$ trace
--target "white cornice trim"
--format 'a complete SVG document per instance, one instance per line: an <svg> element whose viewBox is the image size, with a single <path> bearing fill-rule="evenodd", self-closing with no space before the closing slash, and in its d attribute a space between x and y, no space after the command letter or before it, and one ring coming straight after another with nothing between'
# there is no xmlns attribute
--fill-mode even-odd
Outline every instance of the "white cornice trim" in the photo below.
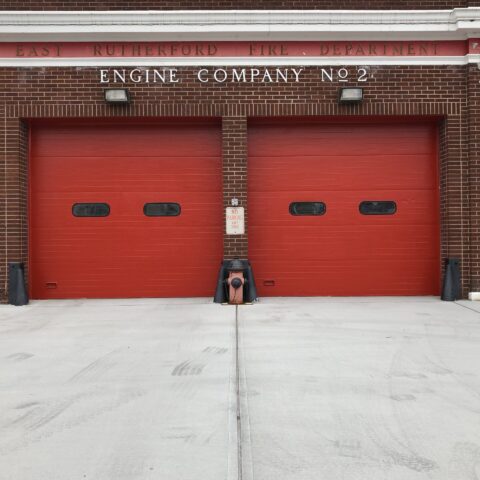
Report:
<svg viewBox="0 0 480 480"><path fill-rule="evenodd" d="M236 66L240 67L287 66L356 66L435 65L465 65L469 63L480 63L480 55L468 55L464 56L451 56L385 57L284 57L223 57L197 58L171 57L167 59L136 58L110 58L106 59L88 58L20 59L16 58L6 59L0 59L0 67L183 67L187 66L210 67L224 67Z"/></svg>
<svg viewBox="0 0 480 480"><path fill-rule="evenodd" d="M470 37L480 36L480 6L448 10L396 10L392 11L372 10L274 10L152 11L0 11L0 41L127 41L174 40L268 40L381 39L389 40L410 38L415 40L428 39L466 39Z"/></svg>

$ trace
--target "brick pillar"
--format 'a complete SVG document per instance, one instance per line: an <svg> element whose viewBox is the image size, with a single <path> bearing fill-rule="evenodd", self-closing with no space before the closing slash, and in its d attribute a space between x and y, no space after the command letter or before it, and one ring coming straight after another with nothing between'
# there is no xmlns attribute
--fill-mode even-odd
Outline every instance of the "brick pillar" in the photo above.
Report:
<svg viewBox="0 0 480 480"><path fill-rule="evenodd" d="M468 111L469 133L469 169L470 191L470 247L471 269L471 280L470 291L476 292L480 292L480 66L473 64L468 66L468 87L467 91Z"/></svg>
<svg viewBox="0 0 480 480"><path fill-rule="evenodd" d="M224 216L224 258L229 259L234 257L247 258L248 252L248 241L247 236L248 220L247 197L247 118L243 116L229 117L222 118L223 179L223 193L224 213L226 207L231 206L231 199L236 197L239 201L238 206L245 208L245 235L239 235L227 236L225 232L225 213Z"/></svg>
<svg viewBox="0 0 480 480"><path fill-rule="evenodd" d="M468 110L465 105L460 115L450 115L442 124L440 130L440 158L441 218L441 241L442 279L445 268L445 258L459 258L461 263L462 291L462 296L466 298L470 289L470 281L471 277L469 247L470 215L469 193L468 130Z"/></svg>
<svg viewBox="0 0 480 480"><path fill-rule="evenodd" d="M0 139L0 176L1 180L0 193L0 302L4 303L7 299L8 286L7 281L8 274L7 267L9 262L17 261L24 262L27 270L28 248L27 197L27 146L28 134L26 125L17 118L9 118L6 107L2 106L0 110L1 114Z"/></svg>
<svg viewBox="0 0 480 480"><path fill-rule="evenodd" d="M7 263L6 252L8 245L6 236L7 230L6 189L7 184L6 171L7 167L6 162L6 136L5 128L6 118L5 105L0 105L0 181L0 263L0 302L2 303L6 301L7 284Z"/></svg>

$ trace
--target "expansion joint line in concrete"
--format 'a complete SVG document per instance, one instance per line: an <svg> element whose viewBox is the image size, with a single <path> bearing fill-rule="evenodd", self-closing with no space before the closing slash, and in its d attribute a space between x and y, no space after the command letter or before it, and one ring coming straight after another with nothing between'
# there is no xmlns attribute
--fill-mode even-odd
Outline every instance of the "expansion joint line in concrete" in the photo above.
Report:
<svg viewBox="0 0 480 480"><path fill-rule="evenodd" d="M239 480L242 480L243 477L242 472L242 432L240 398L240 365L239 358L240 360L239 351L239 308L237 304L235 307L235 346L236 352L235 356L236 368L235 367L236 375L236 410L237 432L237 443L238 477Z"/></svg>
<svg viewBox="0 0 480 480"><path fill-rule="evenodd" d="M466 305L461 304L456 301L454 303L458 306L462 307L463 308L467 309L476 313L480 313L478 310L471 308Z"/></svg>

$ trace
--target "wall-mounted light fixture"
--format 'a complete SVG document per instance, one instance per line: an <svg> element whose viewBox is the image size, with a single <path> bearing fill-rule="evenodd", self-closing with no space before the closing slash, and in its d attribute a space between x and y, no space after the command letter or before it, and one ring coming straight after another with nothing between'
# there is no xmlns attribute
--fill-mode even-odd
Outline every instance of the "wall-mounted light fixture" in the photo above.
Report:
<svg viewBox="0 0 480 480"><path fill-rule="evenodd" d="M349 104L354 103L361 103L363 100L363 88L340 88L339 93L339 103Z"/></svg>
<svg viewBox="0 0 480 480"><path fill-rule="evenodd" d="M105 92L105 102L112 104L126 104L130 103L131 99L130 94L128 89L105 89L104 94Z"/></svg>

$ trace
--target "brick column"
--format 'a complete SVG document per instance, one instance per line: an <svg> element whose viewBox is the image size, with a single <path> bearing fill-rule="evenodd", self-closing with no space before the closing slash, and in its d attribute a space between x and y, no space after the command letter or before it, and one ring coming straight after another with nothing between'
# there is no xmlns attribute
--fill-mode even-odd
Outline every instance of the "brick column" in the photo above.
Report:
<svg viewBox="0 0 480 480"><path fill-rule="evenodd" d="M236 197L239 201L238 206L245 208L245 235L237 235L227 236L225 232L225 213L224 216L224 258L229 259L234 257L247 258L248 252L248 241L247 236L248 220L247 197L247 122L246 117L242 116L231 117L227 116L222 118L223 179L223 193L224 213L226 207L231 206L231 199Z"/></svg>
<svg viewBox="0 0 480 480"><path fill-rule="evenodd" d="M5 130L6 126L6 109L5 105L0 105L0 174L0 259L0 302L6 302L7 282L7 261L6 254L8 246L6 235L8 230L7 227L7 211L6 207L7 191L6 193L7 182L6 171L7 173L6 154L6 134Z"/></svg>
<svg viewBox="0 0 480 480"><path fill-rule="evenodd" d="M0 227L1 231L0 240L0 302L6 302L8 289L7 279L8 275L7 267L9 262L18 261L23 262L28 270L27 192L27 126L17 118L9 118L7 107L3 106L0 109L2 116L0 130L0 178L2 179L0 187Z"/></svg>
<svg viewBox="0 0 480 480"><path fill-rule="evenodd" d="M459 258L461 266L462 290L462 297L466 298L470 290L471 268L469 251L470 231L469 177L468 111L465 105L460 115L449 115L440 127L440 182L441 194L440 198L442 279L445 268L445 258Z"/></svg>
<svg viewBox="0 0 480 480"><path fill-rule="evenodd" d="M469 170L470 192L470 246L471 274L470 291L476 292L480 292L480 66L472 64L468 66L468 86L467 91L468 113L469 135Z"/></svg>

